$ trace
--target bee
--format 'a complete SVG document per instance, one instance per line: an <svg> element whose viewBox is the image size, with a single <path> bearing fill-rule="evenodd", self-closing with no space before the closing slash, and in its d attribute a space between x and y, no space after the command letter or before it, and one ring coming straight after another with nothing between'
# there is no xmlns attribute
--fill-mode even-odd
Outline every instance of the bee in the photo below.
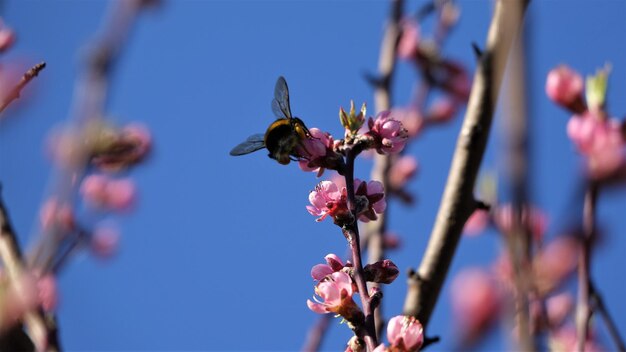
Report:
<svg viewBox="0 0 626 352"><path fill-rule="evenodd" d="M236 156L248 154L259 150L265 148L269 151L268 156L273 159L284 165L289 164L293 157L297 158L296 147L303 140L310 137L309 131L301 119L293 116L291 112L288 87L285 78L280 76L276 83L274 91L274 98L271 104L273 113L278 118L272 123L271 123L264 134L255 134L249 137L243 142L234 147L230 152L230 155Z"/></svg>

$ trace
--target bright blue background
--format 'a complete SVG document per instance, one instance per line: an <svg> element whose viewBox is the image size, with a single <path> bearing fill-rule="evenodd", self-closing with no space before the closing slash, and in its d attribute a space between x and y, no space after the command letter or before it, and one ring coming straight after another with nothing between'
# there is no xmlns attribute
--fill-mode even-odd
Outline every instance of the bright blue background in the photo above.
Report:
<svg viewBox="0 0 626 352"><path fill-rule="evenodd" d="M340 135L337 110L351 100L368 102L373 111L372 89L363 81L362 73L376 69L383 25L388 12L388 1L375 1L171 1L141 17L114 75L109 111L117 122L143 121L150 126L156 144L151 160L132 173L140 189L140 204L132 215L119 217L123 235L121 251L114 260L104 263L85 255L76 257L60 276L61 302L59 312L62 344L69 350L216 350L297 350L317 316L304 305L314 290L308 270L329 252L344 253L345 243L340 231L328 221L318 223L305 211L308 193L319 180L291 165L284 168L260 153L238 158L228 156L229 149L250 134L264 131L271 119L270 102L276 77L286 76L292 93L292 109L310 125ZM568 115L549 102L544 93L545 74L554 66L563 62L588 75L607 62L614 63L608 102L615 116L626 115L626 42L626 2L605 0L599 1L535 1L530 5L531 49L528 88L532 102L532 198L551 214L550 237L578 214L579 206L571 202L578 183L578 159L564 131ZM13 115L0 124L0 179L11 216L24 244L34 225L52 167L42 151L48 131L69 115L79 58L77 53L97 29L107 6L101 1L7 1L2 8L5 21L18 32L19 42L1 62L23 59L28 66L44 59L49 67L26 89L34 94L19 109L13 107L6 113ZM403 235L404 247L389 256L402 270L419 264L438 206L460 122L461 115L452 124L427 131L409 150L419 158L422 170L410 187L420 199L413 209L392 203L391 229ZM626 261L625 191L620 190L600 199L599 218L608 238L594 256L593 273L622 332L626 332L623 274ZM462 20L446 46L447 54L475 67L470 42L484 43L492 5L489 1L462 1ZM498 252L500 243L492 235L462 240L451 271L470 265L489 265ZM446 286L428 331L444 337L443 342L432 347L432 351L450 349L451 314ZM407 287L402 276L385 291L384 309L387 316L400 313ZM401 104L408 102L415 73L407 63L398 66L395 100ZM327 350L341 350L351 333L343 326L332 328L323 347ZM483 168L494 169L501 155L497 137L492 138ZM500 337L493 337L479 348L505 349ZM357 177L368 178L370 161L364 161L357 171ZM410 0L406 8L412 11L423 3Z"/></svg>

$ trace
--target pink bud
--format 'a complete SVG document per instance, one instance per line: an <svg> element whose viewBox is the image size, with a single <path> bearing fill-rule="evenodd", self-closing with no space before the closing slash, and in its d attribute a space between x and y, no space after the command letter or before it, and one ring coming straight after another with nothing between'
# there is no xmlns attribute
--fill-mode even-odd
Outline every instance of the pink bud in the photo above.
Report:
<svg viewBox="0 0 626 352"><path fill-rule="evenodd" d="M58 295L56 281L54 275L49 274L40 278L37 283L38 293L40 303L45 311L52 311L56 308L58 301Z"/></svg>
<svg viewBox="0 0 626 352"><path fill-rule="evenodd" d="M387 328L387 337L391 346L397 348L401 351L418 351L422 345L424 340L423 332L423 328L420 322L412 316L407 316L399 315L390 319Z"/></svg>
<svg viewBox="0 0 626 352"><path fill-rule="evenodd" d="M135 187L133 182L129 179L112 179L103 175L89 175L83 180L80 191L87 203L93 206L114 210L125 210L131 207L135 199Z"/></svg>
<svg viewBox="0 0 626 352"><path fill-rule="evenodd" d="M446 122L452 119L456 113L458 109L458 103L454 100L450 98L441 98L433 103L433 104L428 112L428 117L429 121L434 122L440 122L438 123Z"/></svg>
<svg viewBox="0 0 626 352"><path fill-rule="evenodd" d="M115 254L118 248L119 244L120 233L116 228L109 226L99 226L93 231L91 241L91 249L94 254L101 258L108 258Z"/></svg>
<svg viewBox="0 0 626 352"><path fill-rule="evenodd" d="M7 50L12 47L15 41L15 35L14 31L9 28L5 27L1 27L3 28L0 28L0 52L3 52Z"/></svg>
<svg viewBox="0 0 626 352"><path fill-rule="evenodd" d="M407 61L415 59L418 51L420 38L420 29L418 24L416 21L409 19L404 19L401 24L401 35L399 41L397 45L397 54L399 58Z"/></svg>
<svg viewBox="0 0 626 352"><path fill-rule="evenodd" d="M414 107L408 107L406 108L396 108L392 109L391 115L396 119L401 122L403 126L407 131L409 137L412 138L420 134L424 126L424 119L420 112Z"/></svg>
<svg viewBox="0 0 626 352"><path fill-rule="evenodd" d="M43 230L49 231L53 229L57 226L60 231L69 232L73 230L75 226L75 217L71 205L66 203L62 204L55 198L48 198L43 205L40 211L40 220Z"/></svg>
<svg viewBox="0 0 626 352"><path fill-rule="evenodd" d="M414 157L409 155L401 156L397 161L393 163L389 172L389 182L392 188L397 190L402 189L409 180L414 176L417 171L418 167L418 162Z"/></svg>
<svg viewBox="0 0 626 352"><path fill-rule="evenodd" d="M452 282L451 290L452 296L452 306L455 318L462 332L465 339L472 340L481 335L494 322L498 315L501 304L501 295L490 274L482 269L476 268L470 268L459 272Z"/></svg>
<svg viewBox="0 0 626 352"><path fill-rule="evenodd" d="M472 214L464 225L463 234L469 236L476 236L483 232L487 228L490 219L488 211L481 209L476 209Z"/></svg>
<svg viewBox="0 0 626 352"><path fill-rule="evenodd" d="M399 268L390 260L386 259L371 264L367 264L364 268L365 277L366 281L379 283L390 284L396 279L399 274Z"/></svg>
<svg viewBox="0 0 626 352"><path fill-rule="evenodd" d="M583 80L580 74L565 65L561 65L549 71L547 78L545 89L549 98L558 104L571 110L576 112L580 112L584 110L583 97Z"/></svg>
<svg viewBox="0 0 626 352"><path fill-rule="evenodd" d="M374 138L376 142L376 148L379 154L392 154L399 153L404 147L408 138L408 133L401 123L390 116L390 112L386 111L379 114L375 120L370 119L369 121L370 133Z"/></svg>

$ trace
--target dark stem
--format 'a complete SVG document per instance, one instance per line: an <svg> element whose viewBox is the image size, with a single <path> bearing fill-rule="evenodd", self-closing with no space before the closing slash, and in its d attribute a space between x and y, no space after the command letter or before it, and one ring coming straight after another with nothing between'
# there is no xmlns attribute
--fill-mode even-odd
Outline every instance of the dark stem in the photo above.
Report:
<svg viewBox="0 0 626 352"><path fill-rule="evenodd" d="M593 305L593 309L598 312L604 321L607 326L609 333L617 348L621 352L626 352L626 346L609 311L604 302L603 298L600 294L592 281L590 281L590 289L591 301Z"/></svg>
<svg viewBox="0 0 626 352"><path fill-rule="evenodd" d="M590 261L591 249L595 235L596 227L596 220L595 216L598 191L598 185L591 181L588 187L584 200L583 213L583 233L582 244L580 249L578 271L578 297L576 317L577 333L577 340L576 351L583 351L588 335L588 331L589 323L592 313L590 305Z"/></svg>
<svg viewBox="0 0 626 352"><path fill-rule="evenodd" d="M352 223L345 225L342 230L348 242L352 255L354 270L354 277L359 293L365 318L364 328L362 334L364 334L363 338L369 350L372 351L377 345L377 338L374 317L372 309L361 258L361 252L358 225L357 224L357 214L355 193L354 186L354 161L359 151L353 148L349 148L346 155L346 171L345 175L347 195L347 204L353 216Z"/></svg>

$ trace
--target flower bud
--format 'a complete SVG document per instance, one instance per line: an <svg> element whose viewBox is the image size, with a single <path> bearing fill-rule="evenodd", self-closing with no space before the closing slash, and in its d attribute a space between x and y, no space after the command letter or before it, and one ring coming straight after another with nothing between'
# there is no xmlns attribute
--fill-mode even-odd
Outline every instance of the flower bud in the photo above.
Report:
<svg viewBox="0 0 626 352"><path fill-rule="evenodd" d="M372 264L368 264L364 267L365 277L366 281L386 284L390 284L396 279L399 274L399 268L390 260L386 259Z"/></svg>
<svg viewBox="0 0 626 352"><path fill-rule="evenodd" d="M580 74L565 65L561 65L549 71L546 83L545 90L549 98L556 103L574 112L581 112L585 110L583 99L583 80Z"/></svg>
<svg viewBox="0 0 626 352"><path fill-rule="evenodd" d="M380 154L392 154L399 153L404 147L408 139L408 131L403 127L402 123L390 116L390 112L386 111L379 114L375 120L370 118L368 123L370 130L369 134L374 138L377 152Z"/></svg>
<svg viewBox="0 0 626 352"><path fill-rule="evenodd" d="M365 122L366 109L366 105L364 102L358 115L356 114L355 109L354 101L350 100L350 110L349 114L344 111L341 106L339 114L342 126L346 129L347 133L355 135Z"/></svg>
<svg viewBox="0 0 626 352"><path fill-rule="evenodd" d="M392 348L396 348L401 351L405 351L409 352L414 351L418 351L424 341L423 328L420 322L415 317L399 315L390 319L387 328L387 337Z"/></svg>

